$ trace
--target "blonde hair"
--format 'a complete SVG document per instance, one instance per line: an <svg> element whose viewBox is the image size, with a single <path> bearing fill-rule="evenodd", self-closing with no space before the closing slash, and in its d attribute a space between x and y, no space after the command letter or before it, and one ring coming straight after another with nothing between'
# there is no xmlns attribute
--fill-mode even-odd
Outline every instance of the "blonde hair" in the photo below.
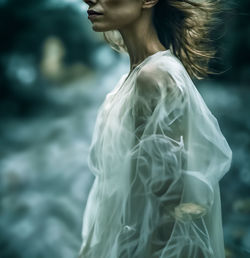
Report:
<svg viewBox="0 0 250 258"><path fill-rule="evenodd" d="M157 32L160 41L167 49L171 49L172 53L180 59L191 77L199 79L206 77L210 74L215 74L209 67L209 62L217 53L210 34L219 20L217 15L220 11L222 6L220 0L159 0L157 4L153 8L153 23ZM111 31L103 32L104 38L110 45L115 50L119 52L128 52L121 35L118 30L113 30Z"/></svg>

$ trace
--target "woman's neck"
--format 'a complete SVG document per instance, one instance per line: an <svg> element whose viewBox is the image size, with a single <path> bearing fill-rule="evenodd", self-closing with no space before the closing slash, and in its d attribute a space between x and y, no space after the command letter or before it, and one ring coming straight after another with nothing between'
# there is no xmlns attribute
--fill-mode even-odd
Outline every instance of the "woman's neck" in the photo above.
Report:
<svg viewBox="0 0 250 258"><path fill-rule="evenodd" d="M130 71L139 64L147 57L159 51L167 50L161 43L159 39L156 31L153 25L151 17L151 10L146 9L142 14L139 19L138 19L132 24L126 27L119 30L123 38L125 44L127 48L130 59Z"/></svg>

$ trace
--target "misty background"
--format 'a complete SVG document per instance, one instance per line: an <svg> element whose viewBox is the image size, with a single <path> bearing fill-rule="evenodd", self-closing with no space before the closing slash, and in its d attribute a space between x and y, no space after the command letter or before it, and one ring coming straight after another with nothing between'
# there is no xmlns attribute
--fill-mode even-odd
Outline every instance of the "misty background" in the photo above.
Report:
<svg viewBox="0 0 250 258"><path fill-rule="evenodd" d="M77 256L81 243L82 217L89 191L94 178L87 166L87 155L98 109L107 94L115 85L123 74L129 72L129 57L125 54L120 54L111 49L103 39L102 33L93 32L91 23L87 18L87 5L78 0L45 0L41 1L21 0L0 0L0 29L1 33L0 48L0 258L72 258ZM214 65L227 71L220 75L201 81L194 82L208 106L219 122L221 129L233 151L233 162L230 170L220 182L221 190L224 233L227 258L243 258L250 257L250 87L250 21L249 16L250 0L238 0L234 6L234 11L225 17L224 32L218 40L220 64Z"/></svg>

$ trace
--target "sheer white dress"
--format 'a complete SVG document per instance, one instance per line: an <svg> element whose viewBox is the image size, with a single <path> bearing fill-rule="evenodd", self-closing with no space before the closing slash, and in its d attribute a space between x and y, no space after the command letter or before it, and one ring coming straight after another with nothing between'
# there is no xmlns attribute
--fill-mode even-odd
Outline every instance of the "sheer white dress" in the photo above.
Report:
<svg viewBox="0 0 250 258"><path fill-rule="evenodd" d="M89 150L88 163L95 179L89 194L83 217L82 238L82 243L78 258L215 258L225 258L221 211L219 181L231 167L232 152L220 129L217 121L204 102L180 60L172 54L170 50L164 50L147 57L129 74L124 74L111 92L106 97L98 112L91 145Z"/></svg>

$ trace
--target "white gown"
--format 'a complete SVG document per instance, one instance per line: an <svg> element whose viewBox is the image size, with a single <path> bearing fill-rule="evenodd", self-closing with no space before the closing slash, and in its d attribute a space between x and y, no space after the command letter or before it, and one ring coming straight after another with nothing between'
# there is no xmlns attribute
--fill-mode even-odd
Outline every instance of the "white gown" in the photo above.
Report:
<svg viewBox="0 0 250 258"><path fill-rule="evenodd" d="M115 87L107 96L99 109L88 158L88 164L95 177L87 202L83 217L82 244L78 258L209 258L225 258L221 213L221 207L219 181L230 168L232 157L232 152L219 127L217 120L207 107L180 60L172 54L170 50L164 50L147 57L129 74L124 74Z"/></svg>

